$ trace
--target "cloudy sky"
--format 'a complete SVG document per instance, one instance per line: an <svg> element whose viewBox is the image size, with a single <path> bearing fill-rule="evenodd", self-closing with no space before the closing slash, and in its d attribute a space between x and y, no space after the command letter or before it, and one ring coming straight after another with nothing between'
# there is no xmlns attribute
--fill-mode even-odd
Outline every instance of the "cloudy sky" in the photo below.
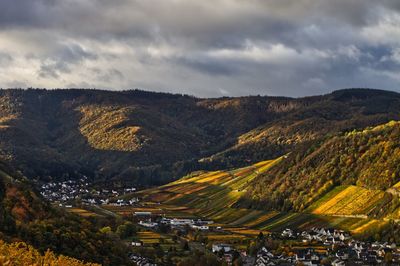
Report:
<svg viewBox="0 0 400 266"><path fill-rule="evenodd" d="M199 96L246 95L252 94L298 96L319 94L346 87L370 87L400 91L400 1L394 0L170 0L0 0L0 87L36 87L57 88L76 87L110 89L116 90L134 88L185 93Z"/></svg>

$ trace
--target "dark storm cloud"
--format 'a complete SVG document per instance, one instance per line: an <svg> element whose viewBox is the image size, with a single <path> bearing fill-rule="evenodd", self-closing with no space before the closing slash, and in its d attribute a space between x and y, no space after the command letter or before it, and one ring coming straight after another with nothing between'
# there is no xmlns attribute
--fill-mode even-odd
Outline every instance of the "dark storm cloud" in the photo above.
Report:
<svg viewBox="0 0 400 266"><path fill-rule="evenodd" d="M400 3L395 0L326 0L322 1L302 0L220 0L210 1L176 0L1 0L0 5L0 62L5 62L1 55L7 55L10 59L0 75L3 84L28 84L41 87L61 87L73 84L104 88L129 88L140 87L176 91L203 96L263 94L300 96L326 92L340 87L364 87L377 86L384 89L398 89L400 56ZM383 80L380 87L378 80Z"/></svg>
<svg viewBox="0 0 400 266"><path fill-rule="evenodd" d="M91 0L3 0L0 4L0 25L11 27L38 27L44 29L54 29L75 35L82 34L88 35L93 38L122 38L135 37L152 39L161 37L171 41L183 39L193 39L199 44L222 46L238 45L242 43L244 38L265 39L272 41L290 40L290 35L297 32L299 28L308 24L330 21L360 25L367 23L369 14L377 6L374 1L310 1L306 0L290 1L283 0L277 1L254 0L246 1L237 0L208 2L204 1L167 1L119 0L113 1Z"/></svg>

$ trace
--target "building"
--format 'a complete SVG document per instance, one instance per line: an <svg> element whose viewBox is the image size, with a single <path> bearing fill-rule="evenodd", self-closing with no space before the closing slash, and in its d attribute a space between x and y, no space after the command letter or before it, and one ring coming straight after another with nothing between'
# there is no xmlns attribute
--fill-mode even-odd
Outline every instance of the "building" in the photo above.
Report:
<svg viewBox="0 0 400 266"><path fill-rule="evenodd" d="M190 225L194 224L194 221L191 219L172 219L170 222L171 226L179 226Z"/></svg>
<svg viewBox="0 0 400 266"><path fill-rule="evenodd" d="M131 247L132 246L138 247L143 245L143 242L141 241L132 241L131 243Z"/></svg>
<svg viewBox="0 0 400 266"><path fill-rule="evenodd" d="M209 230L209 226L205 225L191 225L191 228L202 231L206 231Z"/></svg>
<svg viewBox="0 0 400 266"><path fill-rule="evenodd" d="M225 253L229 252L233 250L231 246L227 244L219 243L221 244L213 244L212 247L212 252L215 253L222 251Z"/></svg>
<svg viewBox="0 0 400 266"><path fill-rule="evenodd" d="M140 220L139 225L149 228L154 228L158 226L158 224L153 222L147 221L141 221Z"/></svg>

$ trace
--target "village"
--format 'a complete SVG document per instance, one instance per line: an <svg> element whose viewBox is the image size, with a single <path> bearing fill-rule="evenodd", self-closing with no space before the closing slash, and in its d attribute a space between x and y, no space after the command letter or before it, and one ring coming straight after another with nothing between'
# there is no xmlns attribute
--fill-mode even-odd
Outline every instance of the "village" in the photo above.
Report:
<svg viewBox="0 0 400 266"><path fill-rule="evenodd" d="M232 266L234 261L239 259L241 264L234 264L250 266L255 265L259 266L274 265L307 265L311 266L324 265L342 266L347 265L385 265L389 264L400 265L400 249L393 243L366 242L354 239L348 232L331 228L312 228L307 230L297 231L290 229L285 229L281 232L270 233L265 235L261 233L249 242L256 243L255 250L250 248L245 249L236 247L236 243L222 242L204 243L192 243L188 246L198 249L200 247L203 252L215 254L220 261ZM185 240L192 230L199 234L214 231L224 232L224 228L220 226L215 226L213 221L197 219L171 218L152 216L151 212L136 212L132 215L137 218L139 225L148 229L157 231L162 227L164 232L174 232L179 231ZM138 260L136 265L153 265L149 259L142 257L138 254L134 254L135 258L139 258L147 263L141 264ZM267 243L271 241L278 243L278 248L269 246ZM139 241L133 241L132 246L136 247L144 245Z"/></svg>
<svg viewBox="0 0 400 266"><path fill-rule="evenodd" d="M130 188L116 189L117 188L109 189L95 189L89 182L87 176L77 180L69 180L57 182L52 182L44 184L40 187L40 192L42 196L51 202L58 203L60 207L70 208L77 204L90 205L104 205L125 206L129 206L133 205L139 201L139 199L135 197L128 200L120 199L118 197L137 191L134 187Z"/></svg>
<svg viewBox="0 0 400 266"><path fill-rule="evenodd" d="M313 228L301 231L297 231L288 228L280 232L262 233L247 240L248 245L244 247L233 241L206 241L198 239L207 239L207 234L230 234L222 225L210 220L205 220L197 218L177 217L169 217L147 211L132 211L130 220L134 221L136 225L145 230L173 235L178 234L181 240L187 242L187 249L190 255L191 250L196 250L216 256L219 261L232 266L235 260L240 260L241 264L248 266L255 265L259 266L272 265L331 265L335 266L350 265L375 265L391 263L395 265L400 264L400 248L391 243L365 242L356 240L347 232L330 228ZM93 189L85 177L77 181L71 180L44 184L41 188L41 194L50 201L68 209L78 205L83 206L88 205L102 207L113 206L117 207L130 206L136 206L141 200L137 197L123 197L136 191L136 188L114 189ZM132 252L129 256L133 262L140 266L149 266L156 265L153 258L140 254L143 250L155 248L147 245L139 240L131 240ZM279 243L278 248L264 244L271 241ZM190 239L189 234L195 234L199 237L195 240ZM169 250L166 250L164 255L168 255Z"/></svg>

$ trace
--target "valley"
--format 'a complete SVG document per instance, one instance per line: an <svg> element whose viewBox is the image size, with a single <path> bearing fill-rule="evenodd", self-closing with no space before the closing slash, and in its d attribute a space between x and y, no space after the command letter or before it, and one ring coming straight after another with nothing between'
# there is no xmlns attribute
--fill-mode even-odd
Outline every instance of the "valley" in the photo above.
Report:
<svg viewBox="0 0 400 266"><path fill-rule="evenodd" d="M191 265L193 260L203 261L207 265L239 264L251 265L260 260L277 264L308 264L318 260L317 265L349 262L382 263L387 260L398 261L400 206L399 188L400 166L400 96L396 93L374 90L348 89L321 96L300 98L266 97L257 96L233 98L201 99L189 96L135 91L114 92L90 90L49 91L43 90L2 90L0 110L5 117L1 122L0 148L1 166L5 191L2 203L4 235L6 242L16 238L42 252L49 248L56 253L86 261L106 265L154 264L161 265Z"/></svg>
<svg viewBox="0 0 400 266"><path fill-rule="evenodd" d="M180 259L187 257L182 244L187 242L191 250L198 250L209 254L216 245L224 244L240 253L249 252L251 243L259 241L259 236L288 248L293 255L308 249L312 253L318 250L317 258L331 259L337 257L331 250L330 246L351 245L358 243L369 244L365 242L356 242L367 238L379 230L399 221L393 218L399 216L398 208L384 217L376 217L377 209L383 208L393 200L387 192L379 190L371 190L355 186L337 186L314 202L304 212L286 212L258 210L238 207L237 203L246 193L251 182L287 158L284 156L274 160L263 161L247 167L226 171L197 171L166 185L121 196L120 200L134 198L139 199L131 206L120 204L103 204L99 207L136 223L141 229L132 241L141 248L134 247L135 251L153 258L154 249L160 247L167 253L178 252ZM347 234L346 241L329 242L329 236L320 235L314 239L316 230L327 230L335 227L339 234ZM264 254L269 261L291 262L292 257L276 257ZM252 253L252 255L242 255L241 259L251 261L260 259L261 254ZM352 261L363 260L359 255L354 255L358 250L354 247ZM376 242L374 246L383 248L386 244ZM376 252L374 248L370 247L372 253ZM231 255L223 259L231 260ZM83 209L92 209L84 205ZM275 249L273 253L279 254ZM395 249L392 254L397 254ZM180 235L177 240L176 234Z"/></svg>
<svg viewBox="0 0 400 266"><path fill-rule="evenodd" d="M400 0L249 0L223 0L207 1L185 0L0 0L0 266L362 266L400 266Z"/></svg>

